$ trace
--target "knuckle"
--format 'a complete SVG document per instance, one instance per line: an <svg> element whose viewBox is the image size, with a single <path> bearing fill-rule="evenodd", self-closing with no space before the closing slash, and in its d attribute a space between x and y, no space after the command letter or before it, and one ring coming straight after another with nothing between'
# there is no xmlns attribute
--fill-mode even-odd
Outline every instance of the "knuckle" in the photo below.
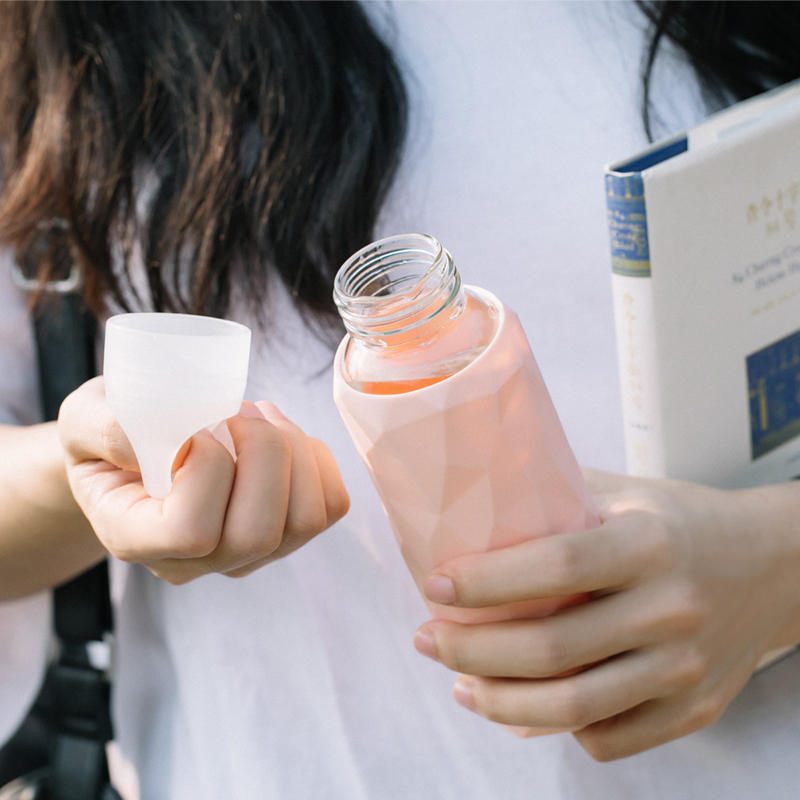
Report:
<svg viewBox="0 0 800 800"><path fill-rule="evenodd" d="M116 546L105 544L106 548L113 557L118 560L127 563L136 563L140 560L138 555L133 550Z"/></svg>
<svg viewBox="0 0 800 800"><path fill-rule="evenodd" d="M651 564L663 570L669 570L675 563L674 543L670 527L663 517L655 513L649 513L646 526L648 541L648 556Z"/></svg>
<svg viewBox="0 0 800 800"><path fill-rule="evenodd" d="M694 704L686 718L686 733L693 732L712 725L719 720L724 710L725 706L718 697L711 695L697 700Z"/></svg>
<svg viewBox="0 0 800 800"><path fill-rule="evenodd" d="M471 668L472 657L470 647L459 634L459 630L453 625L449 623L439 623L436 627L436 645L438 649L440 660L453 671L468 674L474 674Z"/></svg>
<svg viewBox="0 0 800 800"><path fill-rule="evenodd" d="M252 551L253 556L257 559L264 559L269 557L275 553L280 547L284 541L284 531L276 527L274 528L270 527L265 530Z"/></svg>
<svg viewBox="0 0 800 800"><path fill-rule="evenodd" d="M285 537L285 530L278 526L272 526L267 528L264 532L259 550L259 555L265 558L277 551L283 542Z"/></svg>
<svg viewBox="0 0 800 800"><path fill-rule="evenodd" d="M238 567L221 573L226 577L238 579L246 577L258 570L270 562L271 559L267 558L260 558Z"/></svg>
<svg viewBox="0 0 800 800"><path fill-rule="evenodd" d="M485 681L479 681L477 686L473 689L475 705L480 714L488 720L494 722L501 723L505 723L509 721L509 716L503 704L501 694L491 682Z"/></svg>
<svg viewBox="0 0 800 800"><path fill-rule="evenodd" d="M570 666L568 648L563 638L546 622L542 622L535 630L527 651L531 654L529 661L531 669L534 674L542 672L550 676L563 672Z"/></svg>
<svg viewBox="0 0 800 800"><path fill-rule="evenodd" d="M235 421L235 426L247 426L247 435L238 436L236 440L236 448L239 455L246 453L256 453L260 454L259 463L265 459L275 468L291 464L292 454L292 445L289 437L286 432L272 424L255 420L240 419Z"/></svg>
<svg viewBox="0 0 800 800"><path fill-rule="evenodd" d="M216 541L211 541L201 536L186 536L180 547L180 551L186 558L202 558L211 554L214 550L216 545Z"/></svg>
<svg viewBox="0 0 800 800"><path fill-rule="evenodd" d="M702 628L706 614L706 602L702 591L696 586L685 582L675 588L672 597L666 607L667 620L671 629L677 633L688 634L696 633Z"/></svg>
<svg viewBox="0 0 800 800"><path fill-rule="evenodd" d="M180 529L173 528L166 532L164 539L164 549L186 558L202 558L211 554L219 544L220 532L217 528L210 525L201 523L196 525Z"/></svg>
<svg viewBox="0 0 800 800"><path fill-rule="evenodd" d="M233 570L221 573L225 577L233 579L240 579L244 577L250 573L250 570L246 568L239 568Z"/></svg>
<svg viewBox="0 0 800 800"><path fill-rule="evenodd" d="M287 533L298 537L304 540L308 540L320 533L328 526L327 515L321 506L316 506L312 508L305 508L291 520L287 526Z"/></svg>
<svg viewBox="0 0 800 800"><path fill-rule="evenodd" d="M269 451L270 457L275 459L282 463L291 461L292 453L292 446L288 435L281 429L273 425L260 425L258 429L262 438L261 447Z"/></svg>
<svg viewBox="0 0 800 800"><path fill-rule="evenodd" d="M129 537L125 537L112 527L110 529L105 526L97 525L94 520L90 520L94 534L103 546L115 559L127 563L140 563L145 560L145 554L138 549L135 542L131 544Z"/></svg>
<svg viewBox="0 0 800 800"><path fill-rule="evenodd" d="M219 540L220 549L218 554L222 562L231 565L240 565L235 567L225 568L225 575L232 571L238 571L239 567L255 559L267 557L280 543L280 538L275 545L274 538L271 534L265 535L260 528L225 525Z"/></svg>
<svg viewBox="0 0 800 800"><path fill-rule="evenodd" d="M565 680L556 697L556 706L559 726L574 728L582 727L592 721L590 714L590 707L584 694L577 686L574 680Z"/></svg>
<svg viewBox="0 0 800 800"><path fill-rule="evenodd" d="M614 760L617 756L612 742L607 734L603 732L588 729L577 733L575 735L580 744L590 757L596 762L605 763Z"/></svg>
<svg viewBox="0 0 800 800"><path fill-rule="evenodd" d="M179 572L166 568L162 568L151 566L147 566L148 570L156 577L174 586L179 586L188 583L194 576L184 572Z"/></svg>
<svg viewBox="0 0 800 800"><path fill-rule="evenodd" d="M553 537L550 542L551 550L549 568L551 576L556 586L571 586L579 579L583 566L583 557L581 549L567 536Z"/></svg>
<svg viewBox="0 0 800 800"><path fill-rule="evenodd" d="M675 682L677 689L698 687L709 675L710 660L707 654L695 647L691 647L681 653L675 673Z"/></svg>

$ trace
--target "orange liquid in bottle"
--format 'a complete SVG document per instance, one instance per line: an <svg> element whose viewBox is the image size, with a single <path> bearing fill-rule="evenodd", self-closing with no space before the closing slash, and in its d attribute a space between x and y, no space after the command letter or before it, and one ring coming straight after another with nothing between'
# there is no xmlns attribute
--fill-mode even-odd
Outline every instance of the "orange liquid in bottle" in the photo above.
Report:
<svg viewBox="0 0 800 800"><path fill-rule="evenodd" d="M449 318L445 315L434 319L407 334L393 335L391 349L348 348L348 383L357 390L369 394L384 395L402 394L436 384L456 374L476 358L485 348L493 336L498 312L470 293L466 293L464 305L457 318ZM425 316L431 312L429 308L413 316ZM425 346L420 348L419 341L425 341Z"/></svg>
<svg viewBox="0 0 800 800"><path fill-rule="evenodd" d="M383 395L400 394L423 388L441 382L455 372L434 377L403 381L367 382L360 383L358 387L360 391L370 394Z"/></svg>

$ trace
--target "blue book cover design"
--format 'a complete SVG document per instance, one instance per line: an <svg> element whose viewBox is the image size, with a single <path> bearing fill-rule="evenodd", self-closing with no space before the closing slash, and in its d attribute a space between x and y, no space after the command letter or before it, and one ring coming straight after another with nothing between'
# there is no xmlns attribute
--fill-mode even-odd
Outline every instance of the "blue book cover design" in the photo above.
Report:
<svg viewBox="0 0 800 800"><path fill-rule="evenodd" d="M800 331L797 331L747 356L746 361L751 431L751 453L754 460L772 451L800 434Z"/></svg>
<svg viewBox="0 0 800 800"><path fill-rule="evenodd" d="M613 273L634 277L649 277L651 273L647 232L643 183L639 173L627 175L606 174L606 198L608 227L610 237L612 269Z"/></svg>
<svg viewBox="0 0 800 800"><path fill-rule="evenodd" d="M610 239L612 271L616 274L632 277L649 277L651 272L645 200L644 184L641 172L688 150L688 141L685 136L656 148L616 167L605 175L607 218Z"/></svg>

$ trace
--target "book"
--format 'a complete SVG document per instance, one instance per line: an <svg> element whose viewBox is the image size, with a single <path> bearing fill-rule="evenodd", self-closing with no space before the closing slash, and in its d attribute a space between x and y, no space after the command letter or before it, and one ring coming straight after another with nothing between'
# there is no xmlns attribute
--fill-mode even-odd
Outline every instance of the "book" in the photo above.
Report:
<svg viewBox="0 0 800 800"><path fill-rule="evenodd" d="M631 475L689 480L723 488L740 488L800 477L800 80L719 111L692 129L658 143L631 158L606 166L605 180L620 383L622 391L627 470ZM756 669L760 672L800 648L787 647L766 653Z"/></svg>
<svg viewBox="0 0 800 800"><path fill-rule="evenodd" d="M605 182L611 250L613 292L628 472L636 476L680 478L729 489L788 480L800 475L800 82L793 82L713 115L700 125L606 168Z"/></svg>

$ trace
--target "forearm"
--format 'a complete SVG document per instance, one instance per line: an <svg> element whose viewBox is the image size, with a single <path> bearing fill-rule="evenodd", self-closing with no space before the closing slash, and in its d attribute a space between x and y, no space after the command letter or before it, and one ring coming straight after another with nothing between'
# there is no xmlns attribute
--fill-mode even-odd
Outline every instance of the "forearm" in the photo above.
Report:
<svg viewBox="0 0 800 800"><path fill-rule="evenodd" d="M16 598L63 582L100 560L106 554L73 498L67 482L61 446L59 442L55 422L32 426L0 426L0 601Z"/></svg>

